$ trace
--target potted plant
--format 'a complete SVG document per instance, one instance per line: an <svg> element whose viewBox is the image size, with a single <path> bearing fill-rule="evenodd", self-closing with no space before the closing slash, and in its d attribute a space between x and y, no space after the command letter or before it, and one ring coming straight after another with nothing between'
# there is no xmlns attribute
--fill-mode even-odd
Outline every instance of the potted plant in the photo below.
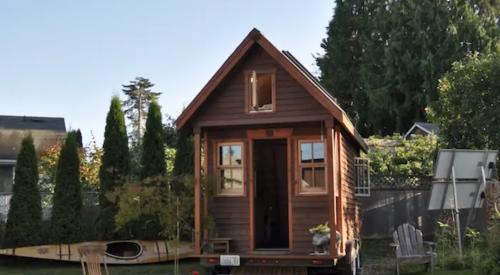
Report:
<svg viewBox="0 0 500 275"><path fill-rule="evenodd" d="M330 233L330 228L327 221L323 224L320 224L313 227L309 229L309 233L313 234L312 239L312 244L314 248L314 251L310 254L315 255L328 255L329 253L329 247L331 234Z"/></svg>

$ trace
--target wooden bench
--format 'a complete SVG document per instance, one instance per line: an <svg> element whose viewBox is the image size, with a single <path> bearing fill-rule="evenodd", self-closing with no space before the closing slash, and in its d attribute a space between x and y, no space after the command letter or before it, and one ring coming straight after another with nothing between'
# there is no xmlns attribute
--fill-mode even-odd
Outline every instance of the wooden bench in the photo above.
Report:
<svg viewBox="0 0 500 275"><path fill-rule="evenodd" d="M105 265L104 266L105 274L110 275L109 274L105 258L106 245L97 243L86 243L78 247L78 251L80 258L82 269L83 275L101 275L103 274L101 270L101 264Z"/></svg>
<svg viewBox="0 0 500 275"><path fill-rule="evenodd" d="M422 232L411 225L406 223L399 226L393 233L393 243L390 245L395 248L396 260L396 273L400 275L400 264L407 263L422 263L427 265L428 269L430 269L432 273L438 255L433 250L435 243L431 242L423 242ZM424 244L430 249L424 251Z"/></svg>

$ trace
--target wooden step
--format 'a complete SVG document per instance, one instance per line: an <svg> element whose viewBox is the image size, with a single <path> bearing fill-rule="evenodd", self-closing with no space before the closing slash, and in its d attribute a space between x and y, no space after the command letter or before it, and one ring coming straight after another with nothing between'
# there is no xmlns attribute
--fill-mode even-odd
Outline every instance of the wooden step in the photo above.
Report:
<svg viewBox="0 0 500 275"><path fill-rule="evenodd" d="M249 274L262 275L288 275L292 274L297 275L307 275L307 267L284 267L276 266L278 267L260 266L242 266L236 267L231 269L231 274L244 274L251 275Z"/></svg>

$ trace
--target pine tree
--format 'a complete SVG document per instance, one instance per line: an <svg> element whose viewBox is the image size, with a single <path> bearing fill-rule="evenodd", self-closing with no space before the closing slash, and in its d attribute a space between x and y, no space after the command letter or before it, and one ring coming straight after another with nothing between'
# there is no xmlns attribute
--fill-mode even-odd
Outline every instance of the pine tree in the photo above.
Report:
<svg viewBox="0 0 500 275"><path fill-rule="evenodd" d="M100 183L100 191L99 198L100 206L99 229L101 238L106 239L112 239L115 234L115 226L114 217L117 211L117 202L112 202L107 198L107 194L115 190L115 188L120 187L126 179L128 175L129 165L129 161L128 140L124 116L119 98L115 96L112 99L106 120L103 148L102 163L99 173Z"/></svg>
<svg viewBox="0 0 500 275"><path fill-rule="evenodd" d="M316 58L316 62L321 71L320 80L327 90L331 92L338 102L356 123L360 122L360 111L364 109L362 107L363 97L360 93L359 87L360 69L360 59L362 54L362 50L360 42L360 36L362 31L364 0L343 0L341 1L336 1L334 16L327 29L327 37L322 42L321 47L325 50L325 54Z"/></svg>
<svg viewBox="0 0 500 275"><path fill-rule="evenodd" d="M42 217L41 198L38 183L38 173L36 152L34 146L32 136L27 136L22 141L22 145L19 153L17 157L17 161L15 171L15 176L12 196L9 209L4 242L6 246L14 247L34 245L41 241L40 232Z"/></svg>
<svg viewBox="0 0 500 275"><path fill-rule="evenodd" d="M142 179L165 176L166 171L165 152L162 118L160 107L156 101L152 101L149 107L145 133L143 139L143 151L141 165L142 163L141 178Z"/></svg>
<svg viewBox="0 0 500 275"><path fill-rule="evenodd" d="M155 86L148 79L141 77L136 77L136 79L132 81L127 85L122 85L123 87L122 91L128 98L124 101L125 113L131 124L131 136L132 142L140 144L141 142L144 126L144 122L147 116L146 110L149 108L150 103L162 94L158 92L153 92L151 88Z"/></svg>
<svg viewBox="0 0 500 275"><path fill-rule="evenodd" d="M53 204L51 220L51 228L50 232L52 241L56 243L71 243L81 240L81 232L82 188L80 181L79 160L78 146L75 133L69 133L61 149L56 174L56 182L53 200Z"/></svg>
<svg viewBox="0 0 500 275"><path fill-rule="evenodd" d="M174 167L173 174L174 178L171 184L173 189L176 194L181 194L185 192L184 185L180 182L181 176L186 175L193 175L194 171L194 142L192 136L187 133L183 131L179 131L177 135L176 146L176 153L174 161Z"/></svg>

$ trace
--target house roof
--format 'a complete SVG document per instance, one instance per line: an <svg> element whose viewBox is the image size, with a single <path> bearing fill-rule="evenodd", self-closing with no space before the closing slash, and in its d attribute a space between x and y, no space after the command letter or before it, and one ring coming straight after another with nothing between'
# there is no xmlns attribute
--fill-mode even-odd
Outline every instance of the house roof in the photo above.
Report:
<svg viewBox="0 0 500 275"><path fill-rule="evenodd" d="M422 122L415 122L413 126L408 130L404 136L405 139L409 137L416 129L419 129L426 133L430 135L431 134L437 135L439 132L439 127L437 124Z"/></svg>
<svg viewBox="0 0 500 275"><path fill-rule="evenodd" d="M0 129L32 130L46 130L61 131L65 132L66 130L64 118L56 117L45 117L23 116L4 116L0 115Z"/></svg>
<svg viewBox="0 0 500 275"><path fill-rule="evenodd" d="M231 71L245 55L254 44L258 44L272 57L298 82L331 114L356 141L365 152L368 148L362 137L359 134L343 109L337 104L335 99L305 67L292 55L287 51L280 51L266 38L258 30L254 28L239 45L207 83L191 102L179 116L176 121L177 128L181 128L185 127L196 112L222 81Z"/></svg>

